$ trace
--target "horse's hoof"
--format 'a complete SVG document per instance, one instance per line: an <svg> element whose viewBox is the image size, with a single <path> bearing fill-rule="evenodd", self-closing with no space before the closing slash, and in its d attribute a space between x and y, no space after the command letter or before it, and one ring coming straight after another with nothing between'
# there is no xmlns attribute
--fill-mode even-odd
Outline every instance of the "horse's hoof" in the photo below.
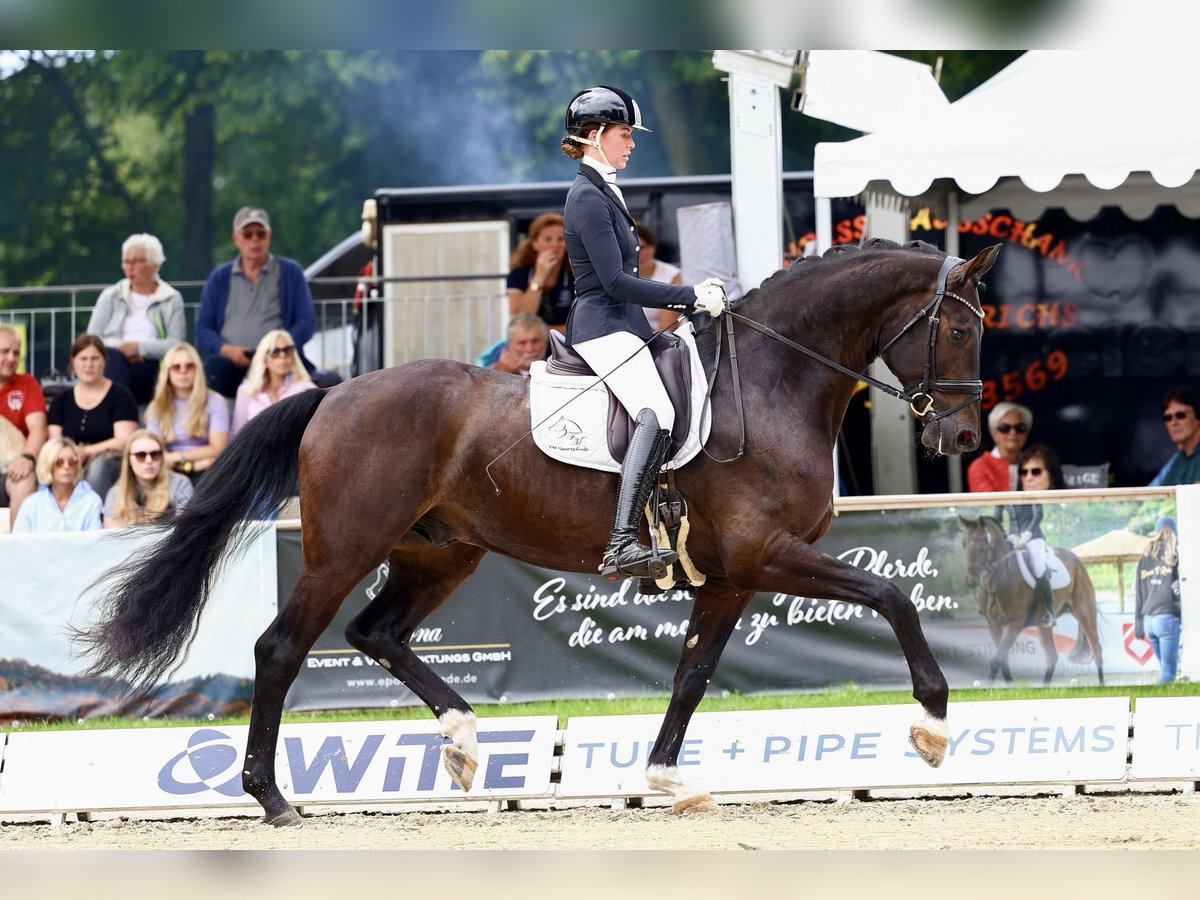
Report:
<svg viewBox="0 0 1200 900"><path fill-rule="evenodd" d="M910 728L909 741L918 754L929 766L936 768L940 766L944 759L948 745L948 736L945 732L944 720L925 719L916 723ZM940 729L935 728L940 722Z"/></svg>
<svg viewBox="0 0 1200 900"><path fill-rule="evenodd" d="M448 744L443 750L443 762L444 768L458 786L465 792L470 791L477 766L477 761L458 748Z"/></svg>
<svg viewBox="0 0 1200 900"><path fill-rule="evenodd" d="M277 814L264 816L261 823L277 827L301 827L303 824L303 820L299 813L292 807L289 807Z"/></svg>
<svg viewBox="0 0 1200 900"><path fill-rule="evenodd" d="M693 815L708 814L717 812L721 809L709 793L705 793L680 799L674 802L672 808L675 813L681 815Z"/></svg>

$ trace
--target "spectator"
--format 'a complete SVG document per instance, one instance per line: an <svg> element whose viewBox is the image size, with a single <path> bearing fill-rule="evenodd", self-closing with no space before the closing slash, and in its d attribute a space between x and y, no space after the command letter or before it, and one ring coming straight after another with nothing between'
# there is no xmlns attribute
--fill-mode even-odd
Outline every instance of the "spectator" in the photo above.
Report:
<svg viewBox="0 0 1200 900"><path fill-rule="evenodd" d="M238 387L231 432L233 436L253 417L278 401L316 386L297 356L296 347L287 331L279 329L268 332L260 341L254 354L246 380Z"/></svg>
<svg viewBox="0 0 1200 900"><path fill-rule="evenodd" d="M679 285L683 283L681 270L676 266L657 259L658 237L652 229L639 222L636 227L639 241L638 254L638 273L644 278L666 284ZM656 331L671 327L681 316L680 311L650 307L644 307L644 312L651 327Z"/></svg>
<svg viewBox="0 0 1200 900"><path fill-rule="evenodd" d="M177 290L158 277L159 268L165 259L161 242L151 234L133 234L122 244L122 268L126 277L102 292L85 331L100 337L105 342L107 359L104 375L115 383L129 388L139 405L148 403L153 393L160 361L168 348L185 339L187 328L182 297Z"/></svg>
<svg viewBox="0 0 1200 900"><path fill-rule="evenodd" d="M23 505L13 524L13 533L85 531L102 528L100 497L86 481L79 480L83 462L77 446L70 438L52 436L43 446L38 456L37 476L41 486Z"/></svg>
<svg viewBox="0 0 1200 900"><path fill-rule="evenodd" d="M145 412L146 428L164 441L166 452L165 468L190 476L207 470L226 446L229 438L230 418L227 402L217 393L207 388L199 353L192 345L185 342L174 346L166 353L153 400Z"/></svg>
<svg viewBox="0 0 1200 900"><path fill-rule="evenodd" d="M241 207L233 218L233 239L238 251L237 258L220 266L210 274L203 289L196 324L196 343L203 358L208 386L226 397L234 397L251 364L255 348L269 330L285 329L298 350L313 336L315 325L314 305L302 268L292 259L275 256L269 252L272 234L267 211L254 207ZM299 359L308 372L314 371L314 366L300 353Z"/></svg>
<svg viewBox="0 0 1200 900"><path fill-rule="evenodd" d="M152 521L162 513L180 508L193 494L192 482L183 475L172 472L165 463L166 447L161 437L147 429L139 429L132 434L122 457L121 473L115 485L108 492L102 509L103 523L106 528L119 527Z"/></svg>
<svg viewBox="0 0 1200 900"><path fill-rule="evenodd" d="M529 375L529 366L533 361L546 358L549 350L547 325L533 313L519 313L508 322L506 340L494 344L478 356L475 364L511 374Z"/></svg>
<svg viewBox="0 0 1200 900"><path fill-rule="evenodd" d="M1043 514L1042 503L1027 503L1007 506L1010 540L1016 549L1025 549L1030 571L1035 580L1034 601L1043 607L1042 626L1052 627L1055 619L1054 601L1047 566L1047 549L1040 525ZM1020 454L1018 465L1020 480L1019 490L1025 491L1061 489L1065 486L1057 454L1049 446L1039 444L1031 446Z"/></svg>
<svg viewBox="0 0 1200 900"><path fill-rule="evenodd" d="M139 426L137 404L128 389L112 381L104 375L106 355L104 342L94 334L84 334L77 338L71 348L70 363L77 380L73 387L60 393L52 400L48 415L50 437L68 437L77 444L80 465L85 479L102 498L119 476L121 455L130 434Z"/></svg>
<svg viewBox="0 0 1200 900"><path fill-rule="evenodd" d="M37 490L36 459L48 435L45 398L38 381L27 373L18 373L23 341L13 327L0 324L0 429L11 430L12 455L0 459L3 476L0 480L0 505L9 507L10 524L15 521L22 503Z"/></svg>
<svg viewBox="0 0 1200 900"><path fill-rule="evenodd" d="M1002 402L995 405L988 415L988 426L994 445L993 449L974 460L967 468L968 486L970 492L1009 491L1018 489L1017 461L1027 441L1033 419L1031 411L1025 406L1008 402Z"/></svg>
<svg viewBox="0 0 1200 900"><path fill-rule="evenodd" d="M1188 387L1177 387L1167 393L1163 401L1163 419L1168 435L1177 448L1176 453L1171 456L1149 484L1155 486L1190 484L1200 482L1200 454L1196 453L1200 440L1200 420L1196 417L1200 406L1200 394Z"/></svg>
<svg viewBox="0 0 1200 900"><path fill-rule="evenodd" d="M510 270L506 283L510 314L531 313L538 315L546 325L563 332L574 297L574 277L566 256L562 214L544 213L535 218L530 225L527 237L520 243L510 258Z"/></svg>
<svg viewBox="0 0 1200 900"><path fill-rule="evenodd" d="M1178 666L1181 625L1181 593L1178 566L1178 546L1174 518L1165 516L1158 519L1151 540L1139 559L1136 572L1134 627L1136 638L1148 641L1160 667L1159 684L1174 683Z"/></svg>

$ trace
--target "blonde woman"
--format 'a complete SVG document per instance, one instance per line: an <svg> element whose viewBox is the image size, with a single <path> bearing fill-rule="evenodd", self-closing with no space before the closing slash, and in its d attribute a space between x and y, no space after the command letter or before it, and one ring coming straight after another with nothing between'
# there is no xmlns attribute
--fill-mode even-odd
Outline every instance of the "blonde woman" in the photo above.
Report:
<svg viewBox="0 0 1200 900"><path fill-rule="evenodd" d="M81 480L81 456L78 445L69 438L55 436L46 441L38 455L36 473L40 486L37 491L23 502L12 528L12 533L61 532L101 529L101 503L98 495L86 481Z"/></svg>
<svg viewBox="0 0 1200 900"><path fill-rule="evenodd" d="M145 411L146 429L162 438L166 452L164 467L191 476L208 469L228 443L230 428L229 410L225 399L207 386L201 359L197 350L190 343L182 342L171 347L164 355L153 400Z"/></svg>
<svg viewBox="0 0 1200 900"><path fill-rule="evenodd" d="M172 472L165 463L167 452L162 438L147 429L138 429L130 438L122 459L121 474L116 484L108 492L102 509L103 523L106 528L118 527L152 521L161 513L181 507L193 495L193 487L189 479L183 475Z"/></svg>
<svg viewBox="0 0 1200 900"><path fill-rule="evenodd" d="M1181 629L1181 587L1178 567L1179 557L1175 520L1168 515L1158 519L1150 542L1143 552L1137 563L1134 624L1135 636L1148 642L1160 666L1159 684L1172 684L1175 680L1179 664Z"/></svg>
<svg viewBox="0 0 1200 900"><path fill-rule="evenodd" d="M299 357L296 346L290 334L286 330L278 329L267 333L258 344L246 377L237 390L231 434L234 435L253 417L274 403L298 393L316 387Z"/></svg>

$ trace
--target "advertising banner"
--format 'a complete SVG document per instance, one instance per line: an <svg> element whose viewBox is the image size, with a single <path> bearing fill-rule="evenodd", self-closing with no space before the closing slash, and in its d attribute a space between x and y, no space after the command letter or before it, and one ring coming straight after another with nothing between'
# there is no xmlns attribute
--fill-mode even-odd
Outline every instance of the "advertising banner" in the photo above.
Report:
<svg viewBox="0 0 1200 900"><path fill-rule="evenodd" d="M0 810L7 812L61 812L81 810L207 808L257 805L240 787L248 726L223 726L9 734L3 756L4 766L0 778ZM478 723L479 764L470 795L462 793L442 768L441 749L448 739L439 736L437 722L402 721L283 725L276 757L276 772L281 791L292 804L500 798L548 796L558 719L551 717L484 718Z"/></svg>
<svg viewBox="0 0 1200 900"><path fill-rule="evenodd" d="M1117 530L1141 539L1133 550L1075 566L1072 583L1056 593L1060 612L1052 632L1041 633L1030 589L1011 584L1015 600L1006 606L968 584L967 523L995 514L994 506L842 512L819 545L826 552L892 581L915 606L932 649L954 688L1003 682L1003 669L992 665L999 656L1014 679L1039 684L1053 656L1055 685L1097 683L1100 674L1090 636L1094 634L1106 679L1145 681L1158 672L1149 645L1133 636L1133 576L1144 535L1171 501L1069 502L1047 503L1042 522L1049 545L1070 551ZM477 571L411 635L415 653L471 702L509 702L558 697L599 698L669 692L691 609L691 595L680 590L648 598L637 593L632 582L609 583L596 576L551 571L488 555ZM793 594L761 594L754 598L738 622L708 691L755 693L818 689L842 683L907 688L910 674L889 624L867 606ZM287 699L291 709L409 705L418 702L394 677L345 643L343 628L377 591L387 570L382 566L359 585L310 653ZM289 594L301 565L299 533L279 532L279 596ZM1008 653L997 652L1010 639Z"/></svg>
<svg viewBox="0 0 1200 900"><path fill-rule="evenodd" d="M935 770L922 761L908 743L908 728L922 715L919 705L695 714L679 757L680 775L686 782L693 771L698 785L711 792L739 793L823 789L860 789L937 785L1121 781L1124 777L1128 750L1128 698L1095 698L950 704L947 720L951 731L946 760ZM660 715L571 718L566 729L559 797L643 795L649 792L643 773L662 719Z"/></svg>
<svg viewBox="0 0 1200 900"><path fill-rule="evenodd" d="M275 544L273 528L266 528L252 541L244 555L222 567L188 655L166 683L145 701L121 698L104 680L82 675L88 661L79 658L70 640L70 626L84 626L93 620L98 592L91 587L96 579L146 546L146 537L135 530L13 535L0 539L0 695L0 719L77 718L108 715L222 716L248 713L254 667L253 642L275 615Z"/></svg>
<svg viewBox="0 0 1200 900"><path fill-rule="evenodd" d="M1181 778L1200 780L1200 698L1139 698L1135 701L1134 714L1135 736L1131 775L1135 779L1166 780Z"/></svg>

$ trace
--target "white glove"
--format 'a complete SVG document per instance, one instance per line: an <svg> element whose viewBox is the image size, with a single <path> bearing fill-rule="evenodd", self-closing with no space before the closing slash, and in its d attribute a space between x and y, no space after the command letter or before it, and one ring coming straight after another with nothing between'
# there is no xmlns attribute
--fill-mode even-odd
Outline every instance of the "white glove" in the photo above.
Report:
<svg viewBox="0 0 1200 900"><path fill-rule="evenodd" d="M1031 540L1032 536L1030 531L1022 531L1020 534L1020 542L1023 546L1028 544Z"/></svg>
<svg viewBox="0 0 1200 900"><path fill-rule="evenodd" d="M694 304L696 309L707 313L714 318L719 316L725 311L727 303L723 282L715 278L709 278L693 287L696 299Z"/></svg>

